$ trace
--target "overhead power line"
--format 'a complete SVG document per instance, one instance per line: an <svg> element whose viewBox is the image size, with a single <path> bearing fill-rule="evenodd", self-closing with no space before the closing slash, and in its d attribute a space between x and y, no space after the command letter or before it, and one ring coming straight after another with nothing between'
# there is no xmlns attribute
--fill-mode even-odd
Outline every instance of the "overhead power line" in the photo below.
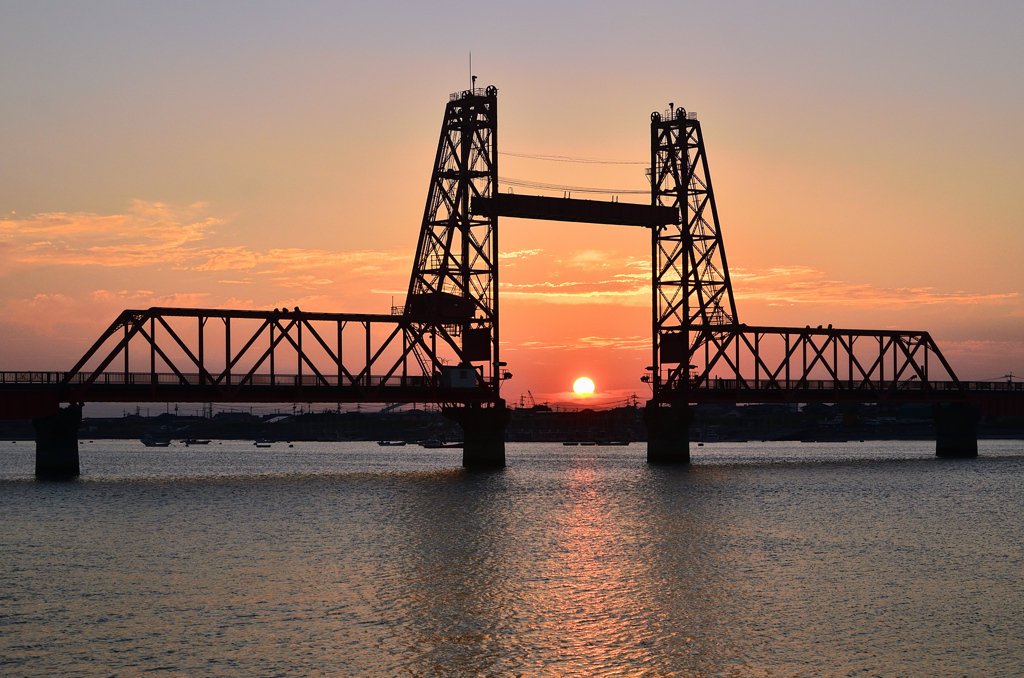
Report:
<svg viewBox="0 0 1024 678"><path fill-rule="evenodd" d="M587 187L554 184L532 181L522 180L506 177L499 177L498 181L499 186L503 185L540 190L544 190L568 192L603 194L635 194L650 195L650 190Z"/></svg>
<svg viewBox="0 0 1024 678"><path fill-rule="evenodd" d="M639 165L644 166L649 165L649 161L639 161L607 160L591 158L586 158L556 155L546 155L511 152L499 152L499 155L546 161L562 162L586 164L623 165Z"/></svg>

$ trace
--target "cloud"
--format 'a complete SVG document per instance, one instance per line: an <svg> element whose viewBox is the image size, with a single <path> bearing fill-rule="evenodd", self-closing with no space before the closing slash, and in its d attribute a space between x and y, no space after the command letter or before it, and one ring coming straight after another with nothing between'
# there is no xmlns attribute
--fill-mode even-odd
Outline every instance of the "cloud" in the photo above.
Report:
<svg viewBox="0 0 1024 678"><path fill-rule="evenodd" d="M650 291L648 287L639 286L632 282L611 279L591 282L576 281L556 283L512 284L501 283L501 295L523 299L558 304L613 304L629 306L641 306L650 303Z"/></svg>
<svg viewBox="0 0 1024 678"><path fill-rule="evenodd" d="M1021 297L1018 292L972 293L961 291L943 292L930 287L888 287L831 279L822 271L808 266L787 266L758 269L734 268L731 272L737 303L741 309L744 301L766 302L769 306L821 304L835 306L896 309L951 304L1008 304L1014 307ZM523 274L518 273L513 281L506 278L501 287L502 295L518 299L558 304L603 304L633 306L649 306L651 277L649 261L593 249L580 252L561 262L563 269L548 270L546 280L539 282L521 282ZM557 280L565 271L574 278L569 280Z"/></svg>
<svg viewBox="0 0 1024 678"><path fill-rule="evenodd" d="M311 288L332 284L332 280L324 278L318 278L312 275L301 275L297 276L277 277L271 279L277 287L313 289Z"/></svg>
<svg viewBox="0 0 1024 678"><path fill-rule="evenodd" d="M983 356L988 357L1024 356L1024 340L1015 341L976 340L956 341L944 341L940 344L944 354L951 355L969 355L973 357Z"/></svg>
<svg viewBox="0 0 1024 678"><path fill-rule="evenodd" d="M242 246L203 250L191 256L198 258L206 258L205 263L188 267L195 271L217 271L250 270L257 267L260 262L260 255Z"/></svg>
<svg viewBox="0 0 1024 678"><path fill-rule="evenodd" d="M73 328L90 330L98 326L92 314L81 314L81 300L62 294L38 294L31 298L10 300L3 311L8 322L12 324L27 325L34 327L39 333L51 336L57 333L59 327L63 329Z"/></svg>
<svg viewBox="0 0 1024 678"><path fill-rule="evenodd" d="M540 249L520 249L522 250L510 251L512 252L499 253L499 262L504 263L508 262L510 265L514 265L514 261L510 263L510 260L523 259L535 256L539 254L544 250Z"/></svg>
<svg viewBox="0 0 1024 678"><path fill-rule="evenodd" d="M531 340L517 342L515 348L534 350L548 350L601 349L626 350L649 349L651 340L650 336L632 335L627 337L609 336L588 336L575 338L570 341L555 343Z"/></svg>
<svg viewBox="0 0 1024 678"><path fill-rule="evenodd" d="M615 255L609 252L598 250L585 250L576 253L567 259L562 260L563 265L573 268L583 268L587 269L602 268L607 268L615 264Z"/></svg>
<svg viewBox="0 0 1024 678"><path fill-rule="evenodd" d="M37 294L30 298L9 299L3 311L9 324L27 326L43 336L65 336L81 341L92 340L110 324L122 310L130 308L169 307L201 307L209 295L205 293L179 293L164 295L155 295L151 290L140 290L132 292L124 290L116 292L100 289L81 296L65 294Z"/></svg>
<svg viewBox="0 0 1024 678"><path fill-rule="evenodd" d="M556 304L608 304L634 306L649 304L650 294L650 267L649 262L612 251L589 249L574 253L563 260L536 262L515 272L513 277L506 277L501 284L502 295L520 299ZM560 279L563 275L572 276L569 280Z"/></svg>
<svg viewBox="0 0 1024 678"><path fill-rule="evenodd" d="M1017 292L979 294L960 291L940 292L930 287L881 287L870 284L828 279L824 271L804 266L791 266L760 269L731 269L731 275L738 306L744 300L759 300L774 305L822 304L867 307L878 307L882 306L900 308L927 305L996 303L1014 300L1020 296Z"/></svg>
<svg viewBox="0 0 1024 678"><path fill-rule="evenodd" d="M221 247L203 247L204 241L226 220L207 214L207 204L197 203L183 208L162 203L134 200L124 214L106 215L91 213L41 213L22 219L0 219L0 275L14 270L52 266L140 267L167 264L179 270L202 272L240 271L277 276L319 268L332 268L344 271L347 275L376 276L389 275L409 267L409 257L394 251L368 251L340 252L320 249L276 248L258 252L245 246ZM276 280L279 285L328 284L324 277L303 276L290 280Z"/></svg>
<svg viewBox="0 0 1024 678"><path fill-rule="evenodd" d="M291 248L283 249L271 249L265 253L253 251L243 246L201 250L194 253L191 258L206 260L200 263L187 266L192 271L226 271L230 270L253 271L264 274L279 274L322 267L340 268L352 273L388 273L410 265L398 253L389 251L371 251L337 252L328 250Z"/></svg>
<svg viewBox="0 0 1024 678"><path fill-rule="evenodd" d="M76 266L144 266L165 263L179 263L188 257L191 251L189 245L207 237L223 220L205 214L205 205L201 202L181 209L162 203L134 200L125 214L101 215L90 213L39 213L23 219L0 219L0 242L3 254L0 264L0 272L6 273L12 268L67 265Z"/></svg>

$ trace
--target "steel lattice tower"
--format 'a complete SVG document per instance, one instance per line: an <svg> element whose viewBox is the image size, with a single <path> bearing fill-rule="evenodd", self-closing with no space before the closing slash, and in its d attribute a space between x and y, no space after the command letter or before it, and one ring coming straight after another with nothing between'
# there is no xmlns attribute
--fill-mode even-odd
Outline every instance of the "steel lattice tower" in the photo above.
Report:
<svg viewBox="0 0 1024 678"><path fill-rule="evenodd" d="M694 114L671 107L665 116L656 112L651 115L651 167L652 205L677 207L680 211L679 223L652 228L653 384L655 391L686 389L688 371L695 353L708 343L710 334L727 331L738 322L700 123Z"/></svg>
<svg viewBox="0 0 1024 678"><path fill-rule="evenodd" d="M497 193L498 169L497 136L497 89L491 86L485 89L474 89L452 94L446 108L433 169L404 312L412 320L436 326L449 338L462 337L461 346L455 346L463 367L483 362L478 368L482 383L490 385L497 400L500 381L498 321L497 216L471 214L470 205L474 198L488 198Z"/></svg>

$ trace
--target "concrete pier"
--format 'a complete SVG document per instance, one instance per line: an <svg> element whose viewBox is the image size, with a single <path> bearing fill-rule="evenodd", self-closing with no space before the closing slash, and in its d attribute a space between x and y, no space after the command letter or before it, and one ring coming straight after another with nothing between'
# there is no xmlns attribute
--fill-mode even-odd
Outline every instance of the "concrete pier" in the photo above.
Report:
<svg viewBox="0 0 1024 678"><path fill-rule="evenodd" d="M507 408L504 400L499 400L487 408L479 404L442 408L443 416L461 425L464 435L463 458L463 467L471 469L486 469L503 468L505 464L505 432L512 415Z"/></svg>
<svg viewBox="0 0 1024 678"><path fill-rule="evenodd" d="M82 420L82 408L74 405L61 409L55 415L36 418L32 420L36 436L36 459L35 472L38 479L70 479L80 475L78 433Z"/></svg>
<svg viewBox="0 0 1024 678"><path fill-rule="evenodd" d="M689 426L693 418L692 409L685 403L673 403L670 407L660 406L652 401L648 401L644 411L644 421L647 431L647 461L651 464L663 464L684 465L690 463L689 446Z"/></svg>
<svg viewBox="0 0 1024 678"><path fill-rule="evenodd" d="M936 456L942 458L974 458L978 456L977 433L977 424L979 417L977 408L967 403L937 403L932 406L936 432Z"/></svg>

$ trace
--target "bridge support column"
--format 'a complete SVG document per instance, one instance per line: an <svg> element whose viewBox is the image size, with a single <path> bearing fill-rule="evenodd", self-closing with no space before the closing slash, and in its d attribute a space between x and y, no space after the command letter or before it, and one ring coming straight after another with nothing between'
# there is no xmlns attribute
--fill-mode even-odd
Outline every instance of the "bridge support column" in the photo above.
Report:
<svg viewBox="0 0 1024 678"><path fill-rule="evenodd" d="M653 401L648 401L644 411L644 421L647 431L647 462L651 464L689 464L689 426L693 417L692 409L686 403L676 402L669 407L661 407Z"/></svg>
<svg viewBox="0 0 1024 678"><path fill-rule="evenodd" d="M978 456L977 435L977 425L979 414L976 407L966 403L935 403L932 408L936 431L936 456L942 458L974 458Z"/></svg>
<svg viewBox="0 0 1024 678"><path fill-rule="evenodd" d="M445 417L459 424L463 430L464 435L463 456L463 467L473 469L484 469L503 468L505 464L505 432L512 413L507 409L504 399L500 399L489 407L483 407L479 404L456 407L443 407L442 412Z"/></svg>
<svg viewBox="0 0 1024 678"><path fill-rule="evenodd" d="M80 475L78 433L82 418L82 410L80 406L73 405L59 410L58 414L32 419L36 437L36 454L35 475L41 479L70 479Z"/></svg>

